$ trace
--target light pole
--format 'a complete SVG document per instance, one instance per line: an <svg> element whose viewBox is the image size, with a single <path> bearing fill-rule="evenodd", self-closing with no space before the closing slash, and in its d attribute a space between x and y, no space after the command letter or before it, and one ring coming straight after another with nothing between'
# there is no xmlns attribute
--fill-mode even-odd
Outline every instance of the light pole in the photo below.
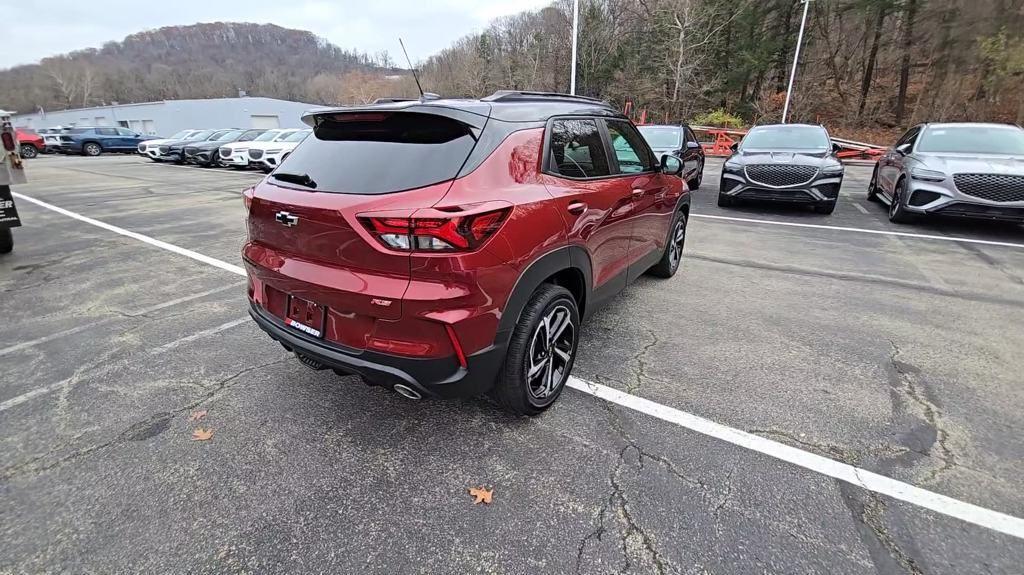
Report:
<svg viewBox="0 0 1024 575"><path fill-rule="evenodd" d="M578 21L579 11L579 0L574 0L573 5L572 41L571 54L571 69L570 94L575 95L576 93L576 76L577 54Z"/></svg>
<svg viewBox="0 0 1024 575"><path fill-rule="evenodd" d="M793 64L791 72L781 121L786 124L794 84L805 27L809 7L811 0L803 0L804 7L794 57Z"/></svg>

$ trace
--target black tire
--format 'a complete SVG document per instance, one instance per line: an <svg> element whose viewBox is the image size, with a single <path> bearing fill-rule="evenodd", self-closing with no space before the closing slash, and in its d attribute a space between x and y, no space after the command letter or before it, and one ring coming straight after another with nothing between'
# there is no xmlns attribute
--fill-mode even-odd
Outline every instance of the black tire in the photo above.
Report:
<svg viewBox="0 0 1024 575"><path fill-rule="evenodd" d="M879 202L880 200L878 196L877 177L878 168L877 164L872 174L872 176L868 186L867 197L868 202Z"/></svg>
<svg viewBox="0 0 1024 575"><path fill-rule="evenodd" d="M733 206L735 202L734 198L730 197L726 195L720 191L717 200L717 205L720 207L728 207Z"/></svg>
<svg viewBox="0 0 1024 575"><path fill-rule="evenodd" d="M102 146L96 142L86 142L82 148L82 155L94 157L102 154L103 150Z"/></svg>
<svg viewBox="0 0 1024 575"><path fill-rule="evenodd" d="M658 263L647 271L653 276L666 279L673 277L680 267L685 243L687 220L686 214L680 211L676 215L671 226L668 241L662 256Z"/></svg>
<svg viewBox="0 0 1024 575"><path fill-rule="evenodd" d="M703 172L704 167L702 162L699 168L695 177L690 180L686 182L689 190L693 191L699 189L702 182Z"/></svg>
<svg viewBox="0 0 1024 575"><path fill-rule="evenodd" d="M39 151L34 145L30 144L20 144L20 154L22 158L28 159L32 159L38 157Z"/></svg>
<svg viewBox="0 0 1024 575"><path fill-rule="evenodd" d="M13 234L11 228L2 228L0 231L0 254L5 254L10 253L13 249Z"/></svg>
<svg viewBox="0 0 1024 575"><path fill-rule="evenodd" d="M837 201L835 200L825 203L818 204L814 206L814 210L816 213L828 215L833 213L835 209Z"/></svg>
<svg viewBox="0 0 1024 575"><path fill-rule="evenodd" d="M903 224L912 223L915 219L914 214L909 213L905 208L904 202L905 190L906 186L905 179L901 178L896 185L891 203L889 209L888 218L891 222Z"/></svg>
<svg viewBox="0 0 1024 575"><path fill-rule="evenodd" d="M551 284L543 284L536 290L523 310L511 337L504 364L490 395L508 412L525 415L537 415L552 405L564 388L575 358L579 338L580 322L577 304L571 293L563 287ZM563 320L567 315L569 323L559 331L554 345L539 350L537 344L548 345L543 343L547 338L546 326L551 324L553 315L556 320ZM531 378L528 373L531 368L540 370ZM554 367L560 360L562 369L556 372Z"/></svg>

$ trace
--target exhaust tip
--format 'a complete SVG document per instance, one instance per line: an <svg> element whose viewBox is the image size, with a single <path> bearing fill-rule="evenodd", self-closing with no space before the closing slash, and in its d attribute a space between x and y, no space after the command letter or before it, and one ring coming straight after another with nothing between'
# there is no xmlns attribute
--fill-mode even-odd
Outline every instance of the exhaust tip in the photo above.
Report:
<svg viewBox="0 0 1024 575"><path fill-rule="evenodd" d="M417 391L405 385L401 384L396 384L393 386L393 390L400 395L409 399L414 400L418 400L422 398L422 395Z"/></svg>

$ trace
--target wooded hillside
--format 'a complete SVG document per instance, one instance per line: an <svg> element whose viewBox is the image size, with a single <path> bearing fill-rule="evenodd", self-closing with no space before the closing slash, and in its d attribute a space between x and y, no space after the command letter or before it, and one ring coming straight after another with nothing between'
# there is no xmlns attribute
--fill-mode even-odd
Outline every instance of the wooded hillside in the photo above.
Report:
<svg viewBox="0 0 1024 575"><path fill-rule="evenodd" d="M86 49L42 60L38 65L21 66L0 72L0 101L3 105L26 113L41 107L47 110L83 107L118 102L124 103L186 98L232 97L244 89L248 94L319 103L358 99L366 89L366 73L371 72L380 77L391 71L392 63L386 54L370 55L344 50L306 31L286 29L277 26L242 23L212 23L169 27L133 34L118 42L109 42L99 49ZM352 93L347 93L343 86L351 86Z"/></svg>
<svg viewBox="0 0 1024 575"><path fill-rule="evenodd" d="M1024 0L814 0L811 5L793 106L793 120L827 122L830 126L855 128L857 132L890 131L922 120L961 119L1024 122ZM690 120L720 108L749 122L774 120L780 116L802 10L798 0L581 0L578 92L648 109L658 121ZM499 19L482 33L470 35L426 62L424 71L429 89L446 95L476 96L502 88L567 91L569 84L571 1L561 0L549 8Z"/></svg>

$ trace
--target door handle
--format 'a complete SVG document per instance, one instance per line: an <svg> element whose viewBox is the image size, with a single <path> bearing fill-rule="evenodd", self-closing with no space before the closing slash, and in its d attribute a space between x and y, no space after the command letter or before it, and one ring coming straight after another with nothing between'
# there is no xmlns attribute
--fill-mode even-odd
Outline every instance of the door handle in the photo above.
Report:
<svg viewBox="0 0 1024 575"><path fill-rule="evenodd" d="M587 206L585 203L579 202L573 202L568 205L567 209L570 213L578 215L583 213L586 210Z"/></svg>
<svg viewBox="0 0 1024 575"><path fill-rule="evenodd" d="M640 197L644 194L645 190L643 189L636 188L632 190L632 196L635 200L636 199Z"/></svg>

